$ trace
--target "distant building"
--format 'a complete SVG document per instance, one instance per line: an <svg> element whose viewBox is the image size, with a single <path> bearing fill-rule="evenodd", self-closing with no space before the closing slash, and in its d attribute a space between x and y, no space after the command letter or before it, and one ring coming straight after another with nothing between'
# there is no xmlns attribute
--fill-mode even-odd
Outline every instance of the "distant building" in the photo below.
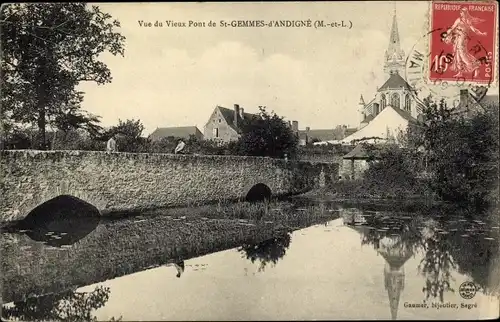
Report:
<svg viewBox="0 0 500 322"><path fill-rule="evenodd" d="M339 125L335 128L329 129L312 129L312 130L308 127L304 130L299 131L299 145L303 146L315 142L324 142L336 140L341 140L346 137L357 131L357 128L349 128L345 125Z"/></svg>
<svg viewBox="0 0 500 322"><path fill-rule="evenodd" d="M203 135L199 129L195 126L186 126L184 127L170 127L158 128L150 134L149 138L153 141L157 141L168 137L181 138L187 140L192 136L193 136L201 140L203 139Z"/></svg>
<svg viewBox="0 0 500 322"><path fill-rule="evenodd" d="M260 118L260 114L253 114L244 112L244 109L237 104L234 104L233 110L220 106L216 106L204 127L204 135L205 139L218 141L222 143L226 143L238 140L241 133L241 126L245 120ZM292 131L298 135L298 121L288 121L288 125L292 130Z"/></svg>
<svg viewBox="0 0 500 322"><path fill-rule="evenodd" d="M370 160L371 158L375 159L379 159L379 146L373 146L373 151L368 152L360 143L355 148L345 155L344 154L341 169L341 175L343 178L353 180L361 178L363 173L368 169Z"/></svg>
<svg viewBox="0 0 500 322"><path fill-rule="evenodd" d="M474 114L482 112L495 107L498 111L499 101L499 95L486 95L488 88L483 86L478 90L474 92L467 89L460 90L460 100L458 105L452 114L456 114L468 116L473 116Z"/></svg>
<svg viewBox="0 0 500 322"><path fill-rule="evenodd" d="M242 122L246 119L258 117L260 116L256 114L245 113L243 108L241 108L238 104L234 104L233 110L220 106L216 106L204 127L204 135L205 139L218 141L226 143L228 142L237 140L240 135Z"/></svg>
<svg viewBox="0 0 500 322"><path fill-rule="evenodd" d="M422 112L425 104L418 98L416 90L409 85L405 79L401 76L404 72L405 60L405 54L400 45L400 41L398 29L396 12L394 12L393 20L389 40L389 45L384 56L384 72L389 74L389 77L383 85L377 89L377 92L373 99L366 103L362 95L360 96L359 107L360 118L359 131L343 139L345 144L353 140L364 137L371 137L375 136L387 139L392 135L400 130L404 131L408 120L416 120ZM391 109L395 113L383 113L387 109ZM377 126L369 126L377 120ZM378 119L383 118L383 121Z"/></svg>

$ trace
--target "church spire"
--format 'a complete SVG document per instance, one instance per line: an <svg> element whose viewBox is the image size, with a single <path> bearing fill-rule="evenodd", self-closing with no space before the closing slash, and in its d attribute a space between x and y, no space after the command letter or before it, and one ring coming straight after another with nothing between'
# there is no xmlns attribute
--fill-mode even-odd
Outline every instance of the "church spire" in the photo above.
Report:
<svg viewBox="0 0 500 322"><path fill-rule="evenodd" d="M399 32L398 30L397 19L396 2L394 2L394 6L392 24L389 39L389 44L385 54L385 58L384 71L390 74L395 73L399 73L404 67L404 62L405 54L403 50L401 50Z"/></svg>
<svg viewBox="0 0 500 322"><path fill-rule="evenodd" d="M404 265L409 258L413 255L412 249L405 246L399 236L393 236L389 237L385 237L380 240L380 246L377 252L382 255L386 262L384 269L384 284L388 294L390 310L392 319L396 321L398 310L400 297L405 285L405 276Z"/></svg>

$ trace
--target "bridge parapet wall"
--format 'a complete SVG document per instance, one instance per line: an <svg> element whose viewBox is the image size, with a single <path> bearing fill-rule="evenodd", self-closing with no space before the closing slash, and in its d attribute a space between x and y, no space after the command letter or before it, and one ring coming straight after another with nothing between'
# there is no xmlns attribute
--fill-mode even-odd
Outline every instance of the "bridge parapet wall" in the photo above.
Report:
<svg viewBox="0 0 500 322"><path fill-rule="evenodd" d="M243 199L250 188L259 183L267 185L274 195L297 194L311 189L321 184L321 171L328 176L339 169L330 169L328 165L289 161L260 157L188 155L132 153L109 153L97 151L52 151L13 150L0 152L0 189L2 193L0 204L1 221L9 221L22 219L35 207L59 195L72 195L95 206L102 212L138 210L151 208L196 205L221 200Z"/></svg>

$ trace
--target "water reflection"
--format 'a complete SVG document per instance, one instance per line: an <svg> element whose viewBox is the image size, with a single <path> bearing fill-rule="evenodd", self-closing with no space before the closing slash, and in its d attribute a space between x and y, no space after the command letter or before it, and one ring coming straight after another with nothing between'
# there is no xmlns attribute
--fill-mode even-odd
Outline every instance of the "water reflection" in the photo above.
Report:
<svg viewBox="0 0 500 322"><path fill-rule="evenodd" d="M179 278L180 278L182 274L183 274L185 269L185 265L184 261L180 261L178 262L165 265L168 266L174 266L177 271L176 277Z"/></svg>
<svg viewBox="0 0 500 322"><path fill-rule="evenodd" d="M96 229L101 219L100 212L93 206L76 198L69 196L60 196L50 200L35 208L22 220L4 229L5 231L15 233L25 234L34 241L38 241L50 246L59 247L67 245L71 245L82 239Z"/></svg>
<svg viewBox="0 0 500 322"><path fill-rule="evenodd" d="M3 300L16 301L17 310L32 320L40 313L28 313L35 310L54 313L54 295L35 298L34 294L64 294L72 300L75 287L109 287L114 295L94 314L101 320L123 315L126 320L156 320L315 319L419 318L422 313L427 318L455 318L474 311L410 311L402 304L408 302L426 302L461 301L457 288L463 280L473 281L479 288L477 297L498 292L498 279L492 272L499 267L498 252L498 225L479 220L474 221L457 213L448 214L437 211L424 213L393 212L375 207L344 208L339 205L322 202L303 204L289 202L264 206L239 204L229 208L177 209L152 215L147 214L116 220L102 220L92 232L69 247L55 248L20 234L2 234ZM253 269L255 263L262 274L241 274ZM332 298L332 289L339 295ZM61 319L53 314L50 319Z"/></svg>
<svg viewBox="0 0 500 322"><path fill-rule="evenodd" d="M3 281L2 296L7 302L21 300L27 295L58 293L74 286L81 286L95 283L145 270L170 264L176 268L176 276L181 277L184 273L184 261L191 258L240 246L257 244L277 236L286 227L305 227L310 224L329 220L339 215L335 213L327 213L327 218L310 210L298 212L293 210L293 205L286 203L274 203L271 208L266 204L251 204L241 203L225 206L162 210L156 213L110 220L91 216L85 218L79 217L69 220L67 213L47 212L50 216L42 220L40 214L31 216L17 227L16 232L4 231L1 235ZM265 251L274 252L271 245L260 247ZM262 209L269 209L261 219ZM245 219L238 219L238 215L244 215ZM54 247L64 245L68 247ZM287 214L281 217L282 212Z"/></svg>
<svg viewBox="0 0 500 322"><path fill-rule="evenodd" d="M284 257L288 248L289 248L291 240L291 234L288 232L284 232L275 237L256 244L245 244L238 248L238 251L242 252L252 263L259 261L260 263L258 270L260 272L264 271L268 263L270 263L274 266L278 261L280 259Z"/></svg>
<svg viewBox="0 0 500 322"><path fill-rule="evenodd" d="M492 241L498 240L498 232L492 224L480 220L472 221L458 215L446 216L438 212L429 214L425 217L415 213L411 214L401 213L397 214L381 211L365 211L354 208L342 209L341 214L345 225L357 231L362 236L361 245L370 245L383 257L386 263L384 269L384 286L388 293L392 320L396 319L399 306L399 300L405 284L405 274L404 267L406 262L417 253L421 253L422 257L418 265L418 272L425 277L425 283L422 288L426 300L437 300L444 302L446 293L455 293L452 272L457 270L461 273L468 276L476 284L478 289L487 294L498 293L499 287L499 278L492 279L491 274L498 262L498 243Z"/></svg>
<svg viewBox="0 0 500 322"><path fill-rule="evenodd" d="M110 291L109 288L99 286L90 292L77 292L73 290L60 293L28 298L24 301L17 301L2 308L2 319L15 319L27 321L46 321L50 320L63 321L96 321L97 319L93 315L93 311L103 307L108 300ZM113 317L112 321L116 321Z"/></svg>

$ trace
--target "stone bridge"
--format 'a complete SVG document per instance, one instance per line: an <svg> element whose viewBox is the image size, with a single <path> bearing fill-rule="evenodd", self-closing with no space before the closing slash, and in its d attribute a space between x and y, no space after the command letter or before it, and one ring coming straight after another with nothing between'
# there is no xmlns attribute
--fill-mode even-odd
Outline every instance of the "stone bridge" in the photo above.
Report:
<svg viewBox="0 0 500 322"><path fill-rule="evenodd" d="M163 207L191 206L226 200L241 200L247 198L254 193L281 196L300 194L338 178L338 166L334 164L312 163L257 157L185 155L134 153L110 153L94 151L55 151L11 150L0 152L1 191L0 210L2 222L21 220L37 207L58 196L72 196L94 206L102 213L142 210Z"/></svg>

